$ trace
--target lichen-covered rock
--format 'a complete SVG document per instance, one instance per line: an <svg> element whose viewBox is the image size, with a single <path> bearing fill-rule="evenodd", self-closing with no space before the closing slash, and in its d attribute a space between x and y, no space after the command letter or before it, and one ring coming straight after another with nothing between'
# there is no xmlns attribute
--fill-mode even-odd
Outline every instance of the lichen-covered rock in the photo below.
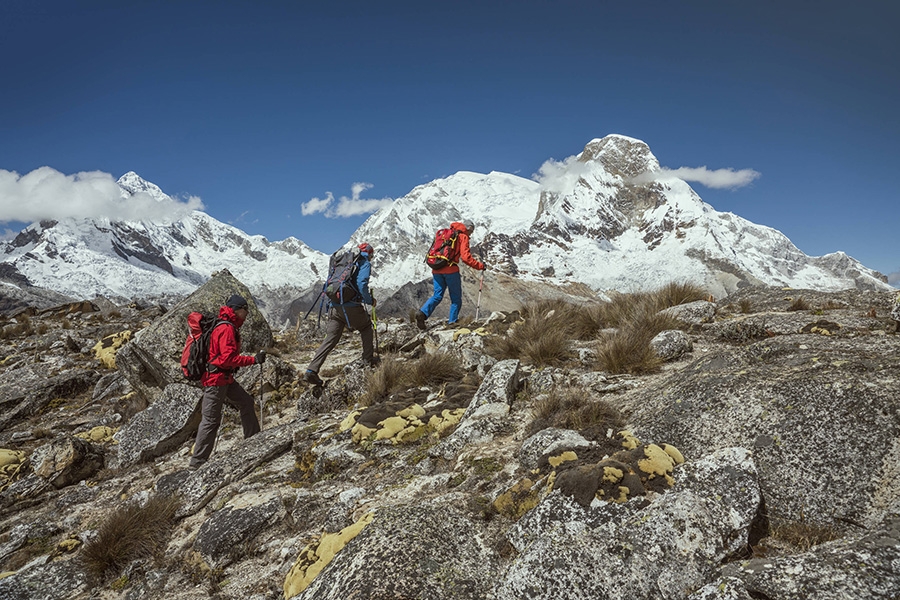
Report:
<svg viewBox="0 0 900 600"><path fill-rule="evenodd" d="M482 406L491 403L504 403L508 405L512 403L519 384L519 371L520 361L516 359L508 359L496 363L487 374L469 405L462 419L464 420Z"/></svg>
<svg viewBox="0 0 900 600"><path fill-rule="evenodd" d="M118 350L131 339L133 333L129 330L124 331L106 336L96 343L92 349L92 353L102 366L108 369L116 369L116 363L115 357Z"/></svg>
<svg viewBox="0 0 900 600"><path fill-rule="evenodd" d="M506 537L519 553L494 590L496 600L585 600L599 598L615 600L653 599L665 600L681 597L705 583L725 558L745 547L760 505L761 497L753 462L748 451L738 448L729 448L681 466L675 472L676 486L666 493L644 498L635 498L622 504L599 502L583 507L568 496L553 492L514 525Z"/></svg>
<svg viewBox="0 0 900 600"><path fill-rule="evenodd" d="M232 276L226 269L213 274L209 280L190 295L178 303L149 326L136 333L132 340L120 348L116 355L116 364L138 393L151 403L162 394L163 389L171 383L185 383L180 364L180 360L188 330L186 321L188 314L195 311L215 315L230 295L239 294L246 298L250 306L248 318L241 328L242 352L251 353L273 346L274 339L270 328L245 285Z"/></svg>
<svg viewBox="0 0 900 600"><path fill-rule="evenodd" d="M842 539L817 545L807 552L789 556L758 558L725 564L722 580L710 585L717 587L724 585L738 590L743 589L746 595L735 597L767 598L771 600L804 600L808 599L837 600L848 598L859 600L891 599L900 597L900 574L897 569L900 559L900 516L887 518L870 532L855 532ZM727 600L727 596L696 593L689 600Z"/></svg>
<svg viewBox="0 0 900 600"><path fill-rule="evenodd" d="M658 333L650 342L650 347L663 361L667 361L677 359L687 352L691 352L693 348L690 337L684 332L680 330L668 330Z"/></svg>
<svg viewBox="0 0 900 600"><path fill-rule="evenodd" d="M297 413L299 418L310 418L320 413L346 408L352 405L354 400L359 397L365 392L367 371L361 368L345 370L337 376L327 381L325 386L316 386L308 388L297 400Z"/></svg>
<svg viewBox="0 0 900 600"><path fill-rule="evenodd" d="M487 598L497 567L497 556L486 546L478 526L455 507L461 499L445 498L442 502L432 501L377 510L369 523L351 539L300 593L289 594L286 588L285 598L299 600L360 600L368 598L427 598L431 600L479 600Z"/></svg>
<svg viewBox="0 0 900 600"><path fill-rule="evenodd" d="M687 303L671 307L660 311L663 314L673 317L678 320L689 325L697 325L712 321L716 313L716 304L712 302L701 300Z"/></svg>
<svg viewBox="0 0 900 600"><path fill-rule="evenodd" d="M897 462L900 457L900 410L893 373L900 371L900 339L896 336L869 336L849 338L804 334L801 342L782 335L745 346L709 353L688 366L630 394L623 409L631 411L630 421L640 438L665 439L690 457L730 445L752 448L770 516L789 521L807 520L822 524L850 522L870 524L900 510L900 485Z"/></svg>
<svg viewBox="0 0 900 600"><path fill-rule="evenodd" d="M172 482L171 493L181 496L183 502L175 516L182 517L194 514L206 505L229 481L241 478L261 464L267 462L289 450L293 440L293 430L298 426L297 422L291 422L262 432L240 442L231 452L212 455L209 461L197 470L181 476Z"/></svg>
<svg viewBox="0 0 900 600"><path fill-rule="evenodd" d="M0 598L7 600L69 600L78 596L87 590L92 583L81 565L75 560L59 560L26 569L12 575L0 579Z"/></svg>
<svg viewBox="0 0 900 600"><path fill-rule="evenodd" d="M160 397L147 408L136 415L114 436L118 443L118 467L125 467L144 461L149 461L170 452L192 437L200 421L200 407L201 391L193 386L178 383L167 386Z"/></svg>
<svg viewBox="0 0 900 600"><path fill-rule="evenodd" d="M265 496L247 495L232 499L227 505L215 512L201 525L193 546L203 557L212 568L221 568L240 557L236 552L260 533L268 526L284 517L285 509L280 497L272 497L271 493Z"/></svg>
<svg viewBox="0 0 900 600"><path fill-rule="evenodd" d="M102 452L90 443L74 436L66 435L55 439L48 444L36 448L30 457L30 461L35 474L59 489L90 477L104 467L104 457Z"/></svg>
<svg viewBox="0 0 900 600"><path fill-rule="evenodd" d="M52 401L73 398L92 388L100 377L98 369L67 368L55 374L48 376L48 366L44 364L28 364L5 370L0 376L0 433L21 420L34 415L45 409Z"/></svg>

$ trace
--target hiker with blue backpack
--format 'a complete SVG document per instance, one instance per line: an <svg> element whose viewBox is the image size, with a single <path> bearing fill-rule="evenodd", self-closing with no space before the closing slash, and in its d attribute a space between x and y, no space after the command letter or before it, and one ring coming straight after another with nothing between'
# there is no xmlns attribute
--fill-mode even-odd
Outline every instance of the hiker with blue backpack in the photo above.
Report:
<svg viewBox="0 0 900 600"><path fill-rule="evenodd" d="M324 384L318 373L324 362L340 341L344 328L360 332L362 343L362 361L369 366L374 366L377 362L375 355L373 326L369 314L363 305L375 307L376 303L369 289L369 281L371 274L371 260L374 254L374 248L369 243L361 243L356 249L336 252L331 258L329 266L329 274L322 292L323 301L327 296L329 308L325 339L316 351L302 379L318 387Z"/></svg>
<svg viewBox="0 0 900 600"><path fill-rule="evenodd" d="M438 230L433 243L426 256L425 262L432 269L434 293L415 315L417 327L423 332L426 328L426 320L432 313L443 299L445 292L449 291L451 303L448 321L449 325L457 322L462 304L462 287L459 263L463 262L475 270L481 271L485 270L485 264L472 256L470 250L470 237L474 229L474 224L469 219L461 222L454 222L447 228Z"/></svg>

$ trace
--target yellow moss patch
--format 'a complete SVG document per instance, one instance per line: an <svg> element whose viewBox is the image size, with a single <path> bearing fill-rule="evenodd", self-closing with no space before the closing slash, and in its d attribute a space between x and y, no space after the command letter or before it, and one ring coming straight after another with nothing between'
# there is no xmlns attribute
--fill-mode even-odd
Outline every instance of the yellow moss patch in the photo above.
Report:
<svg viewBox="0 0 900 600"><path fill-rule="evenodd" d="M673 459L675 464L679 465L684 463L684 458L682 454L676 447L669 444L662 444L662 449Z"/></svg>
<svg viewBox="0 0 900 600"><path fill-rule="evenodd" d="M443 410L440 418L436 415L432 416L429 422L430 427L439 435L446 429L456 426L461 419L466 409L464 406L453 410L447 409Z"/></svg>
<svg viewBox="0 0 900 600"><path fill-rule="evenodd" d="M564 462L573 461L578 459L577 454L573 451L566 451L562 453L562 454L548 458L548 461L551 466L555 468Z"/></svg>
<svg viewBox="0 0 900 600"><path fill-rule="evenodd" d="M627 430L622 431L618 432L618 436L622 438L622 445L625 449L632 450L636 448L640 445L640 441L633 435L633 433Z"/></svg>
<svg viewBox="0 0 900 600"><path fill-rule="evenodd" d="M14 575L18 572L16 571L8 571L4 572L0 572L0 579L3 579L10 576Z"/></svg>
<svg viewBox="0 0 900 600"><path fill-rule="evenodd" d="M375 429L369 428L357 422L352 428L351 433L352 438L355 443L360 443L365 440L370 438L376 431Z"/></svg>
<svg viewBox="0 0 900 600"><path fill-rule="evenodd" d="M0 467L21 463L25 457L25 453L21 451L17 451L13 450L0 448Z"/></svg>
<svg viewBox="0 0 900 600"><path fill-rule="evenodd" d="M401 417L408 418L414 418L418 419L425 415L426 411L418 404L414 404L409 407L398 412L397 415Z"/></svg>
<svg viewBox="0 0 900 600"><path fill-rule="evenodd" d="M619 496L609 499L613 502L618 503L625 503L628 499L628 495L630 491L628 487L622 486L618 486Z"/></svg>
<svg viewBox="0 0 900 600"><path fill-rule="evenodd" d="M381 427L377 430L375 439L377 440L393 438L397 434L408 426L408 422L405 418L398 416L392 416L378 423Z"/></svg>
<svg viewBox="0 0 900 600"><path fill-rule="evenodd" d="M129 329L122 332L104 337L92 348L92 352L102 365L109 369L116 369L115 356L119 348L131 339L132 333Z"/></svg>
<svg viewBox="0 0 900 600"><path fill-rule="evenodd" d="M76 538L68 538L58 543L57 548L58 552L72 552L81 545L81 541Z"/></svg>
<svg viewBox="0 0 900 600"><path fill-rule="evenodd" d="M650 444L644 448L645 459L638 460L638 468L643 472L648 474L650 479L656 476L662 476L670 473L675 463L673 458L661 448L655 444Z"/></svg>
<svg viewBox="0 0 900 600"><path fill-rule="evenodd" d="M356 418L361 414L362 410L355 410L350 413L341 423L339 427L339 431L342 432L352 429L356 423Z"/></svg>
<svg viewBox="0 0 900 600"><path fill-rule="evenodd" d="M620 469L614 467L608 466L604 466L603 471L604 473L602 479L603 482L611 483L615 483L621 480L624 476L624 472Z"/></svg>
<svg viewBox="0 0 900 600"><path fill-rule="evenodd" d="M114 429L107 426L97 426L86 432L75 434L75 437L96 443L115 442L112 436L116 433L118 429Z"/></svg>
<svg viewBox="0 0 900 600"><path fill-rule="evenodd" d="M354 538L373 520L374 513L367 513L357 522L343 529L338 533L324 533L302 550L286 577L283 588L285 599L289 599L306 589L322 569L329 564L336 554L350 541Z"/></svg>

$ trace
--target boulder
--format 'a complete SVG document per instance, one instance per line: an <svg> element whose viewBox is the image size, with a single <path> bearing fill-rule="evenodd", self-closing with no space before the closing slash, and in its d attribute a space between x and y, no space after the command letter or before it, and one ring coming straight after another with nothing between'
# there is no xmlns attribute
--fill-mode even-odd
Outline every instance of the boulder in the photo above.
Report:
<svg viewBox="0 0 900 600"><path fill-rule="evenodd" d="M348 598L427 598L431 600L457 599L466 600L485 599L497 569L497 556L485 543L479 526L457 508L462 498L445 497L443 501L427 501L417 504L378 509L370 521L323 567L314 563L310 567L322 569L301 592L284 596L296 600L344 600Z"/></svg>
<svg viewBox="0 0 900 600"><path fill-rule="evenodd" d="M650 341L650 348L664 361L668 361L676 359L693 349L692 343L688 335L684 332L680 330L667 330L659 333Z"/></svg>
<svg viewBox="0 0 900 600"><path fill-rule="evenodd" d="M506 537L518 553L508 571L498 580L493 597L497 600L542 599L551 600L589 600L606 597L611 600L666 599L684 597L686 590L695 589L708 581L726 559L746 547L760 507L761 497L754 465L749 452L739 448L728 448L675 469L675 485L670 491L646 497L635 497L621 504L596 500L585 508L571 497L554 491L513 526Z"/></svg>
<svg viewBox="0 0 900 600"><path fill-rule="evenodd" d="M144 461L150 461L175 449L195 435L196 430L200 422L200 402L202 394L199 389L185 384L176 383L167 386L159 399L135 416L113 436L118 443L118 466L122 468Z"/></svg>
<svg viewBox="0 0 900 600"><path fill-rule="evenodd" d="M193 546L213 569L222 568L230 564L235 557L235 550L250 542L270 525L279 520L287 513L281 499L270 494L263 496L253 494L233 499L224 507L216 511L201 525Z"/></svg>
<svg viewBox="0 0 900 600"><path fill-rule="evenodd" d="M673 372L629 394L622 408L629 412L633 432L642 439L665 439L680 449L685 457L702 455L719 448L737 446L753 449L770 519L843 525L849 522L866 526L880 521L885 515L900 512L900 481L897 464L900 459L900 407L896 402L900 361L900 338L891 336L834 337L820 335L778 336L744 346L707 353L679 372Z"/></svg>
<svg viewBox="0 0 900 600"><path fill-rule="evenodd" d="M181 356L188 331L186 322L188 314L195 311L215 315L230 295L239 294L246 298L250 306L249 316L240 330L243 353L253 353L273 345L274 339L270 328L245 285L232 276L226 269L213 274L208 281L148 326L135 334L132 340L120 348L116 355L116 365L138 393L150 404L157 399L168 384L185 382L180 365Z"/></svg>
<svg viewBox="0 0 900 600"><path fill-rule="evenodd" d="M688 325L699 325L703 323L711 322L715 316L717 307L715 303L703 300L673 306L659 312L662 314L668 315Z"/></svg>
<svg viewBox="0 0 900 600"><path fill-rule="evenodd" d="M92 476L104 467L104 457L101 451L85 440L69 435L65 435L35 449L30 457L30 461L36 475L45 480L57 489L62 488Z"/></svg>

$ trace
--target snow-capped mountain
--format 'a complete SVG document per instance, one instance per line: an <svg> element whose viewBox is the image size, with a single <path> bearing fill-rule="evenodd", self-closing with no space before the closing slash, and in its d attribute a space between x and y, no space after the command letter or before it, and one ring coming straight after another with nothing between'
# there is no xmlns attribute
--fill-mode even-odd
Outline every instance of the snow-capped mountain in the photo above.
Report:
<svg viewBox="0 0 900 600"><path fill-rule="evenodd" d="M0 264L0 273L7 281L46 288L79 299L102 295L115 299L175 297L191 293L215 272L226 268L249 288L269 318L278 323L285 321L284 309L305 290L321 281L321 274L327 269L328 257L293 237L273 243L261 236L251 236L200 211L193 211L185 218L166 224L96 219L69 219L32 224L6 245ZM144 192L158 200L169 199L158 187L130 171L117 181L126 196Z"/></svg>
<svg viewBox="0 0 900 600"><path fill-rule="evenodd" d="M675 179L653 181L661 166L643 141L619 135L592 140L574 160L555 164L538 182L503 173L478 174L463 172L420 186L372 216L352 235L352 243L365 241L375 245L379 263L373 285L392 290L430 276L423 259L436 229L467 217L476 223L472 244L491 268L525 279L563 283L581 282L596 290L635 291L653 289L673 280L700 283L719 297L750 283L832 291L851 288L891 290L885 277L841 252L813 258L804 254L777 230L750 222L731 213L720 213L704 202L686 182Z"/></svg>
<svg viewBox="0 0 900 600"><path fill-rule="evenodd" d="M365 241L377 248L373 284L382 300L410 283L419 284L431 275L423 259L437 229L464 218L474 220L473 251L485 260L491 271L513 276L516 283L583 284L598 292L648 290L672 281L698 282L719 297L745 285L762 284L830 291L852 288L891 290L886 278L841 252L814 258L803 254L781 232L711 208L682 180L657 178L661 167L645 142L618 135L592 140L576 158L546 166L537 182L506 173L460 173L422 185L374 214L352 235L347 247ZM6 288L35 286L80 299L102 295L115 299L175 297L190 293L216 271L226 268L248 287L271 322L280 326L296 313L302 296L304 311L327 270L328 256L293 238L273 243L261 236L252 236L196 210L168 224L97 219L70 219L32 224L0 250L0 282ZM145 193L160 201L171 200L160 188L129 172L117 180L124 197Z"/></svg>

